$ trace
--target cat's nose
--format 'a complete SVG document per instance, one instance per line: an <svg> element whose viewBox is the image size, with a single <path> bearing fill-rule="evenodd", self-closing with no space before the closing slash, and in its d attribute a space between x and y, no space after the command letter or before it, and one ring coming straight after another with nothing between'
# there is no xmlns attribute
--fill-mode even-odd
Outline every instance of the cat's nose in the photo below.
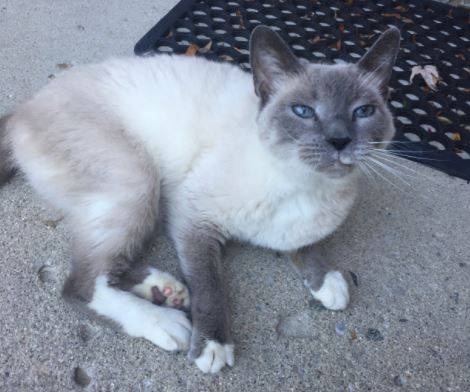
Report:
<svg viewBox="0 0 470 392"><path fill-rule="evenodd" d="M335 149L339 151L344 149L352 140L350 137L332 137L327 139L327 142L331 144Z"/></svg>

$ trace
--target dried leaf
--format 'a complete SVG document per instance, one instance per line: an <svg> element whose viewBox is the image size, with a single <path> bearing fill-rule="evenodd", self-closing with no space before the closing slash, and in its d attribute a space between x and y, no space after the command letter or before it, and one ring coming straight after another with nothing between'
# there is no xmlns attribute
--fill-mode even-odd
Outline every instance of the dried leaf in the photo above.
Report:
<svg viewBox="0 0 470 392"><path fill-rule="evenodd" d="M199 49L198 45L194 44L190 44L187 49L185 53L185 55L189 56L193 56L197 53Z"/></svg>
<svg viewBox="0 0 470 392"><path fill-rule="evenodd" d="M241 29L245 29L245 26L243 18L239 9L236 10L236 15L239 17L240 21L240 27Z"/></svg>
<svg viewBox="0 0 470 392"><path fill-rule="evenodd" d="M341 40L338 40L335 45L336 50L340 51L341 50L341 46L342 46Z"/></svg>
<svg viewBox="0 0 470 392"><path fill-rule="evenodd" d="M451 139L454 141L461 141L461 137L459 133L456 132L451 135Z"/></svg>
<svg viewBox="0 0 470 392"><path fill-rule="evenodd" d="M442 116L437 116L437 119L442 122L446 124L452 124L452 121L446 117Z"/></svg>
<svg viewBox="0 0 470 392"><path fill-rule="evenodd" d="M400 12L407 12L409 8L410 7L406 7L402 5L399 5L395 7L395 11L396 10Z"/></svg>
<svg viewBox="0 0 470 392"><path fill-rule="evenodd" d="M464 54L462 53L458 53L460 54L456 54L455 57L460 59L464 61L466 60L464 59L466 59Z"/></svg>
<svg viewBox="0 0 470 392"><path fill-rule="evenodd" d="M350 331L351 340L353 340L353 341L357 339L357 332L353 330Z"/></svg>
<svg viewBox="0 0 470 392"><path fill-rule="evenodd" d="M227 61L234 61L233 57L223 54L225 55L221 55L218 57L222 60Z"/></svg>
<svg viewBox="0 0 470 392"><path fill-rule="evenodd" d="M393 17L397 19L401 20L402 16L400 14L396 13L382 13L382 16L387 17Z"/></svg>
<svg viewBox="0 0 470 392"><path fill-rule="evenodd" d="M55 65L57 66L56 67L61 70L65 70L71 68L72 66L71 64L67 63L59 63Z"/></svg>
<svg viewBox="0 0 470 392"><path fill-rule="evenodd" d="M401 20L405 23L414 23L414 21L412 19L404 17L402 17Z"/></svg>
<svg viewBox="0 0 470 392"><path fill-rule="evenodd" d="M171 38L173 35L174 34L172 30L171 29L165 37L166 38Z"/></svg>
<svg viewBox="0 0 470 392"><path fill-rule="evenodd" d="M343 33L345 29L345 28L344 24L339 24L338 28L341 33Z"/></svg>
<svg viewBox="0 0 470 392"><path fill-rule="evenodd" d="M345 3L350 6L354 5L354 0L345 0Z"/></svg>
<svg viewBox="0 0 470 392"><path fill-rule="evenodd" d="M212 40L210 40L206 45L201 48L199 48L198 52L204 54L208 52L209 52L212 46Z"/></svg>
<svg viewBox="0 0 470 392"><path fill-rule="evenodd" d="M314 38L309 40L310 43L315 44L321 41L323 41L326 39L319 37L321 36L315 36Z"/></svg>
<svg viewBox="0 0 470 392"><path fill-rule="evenodd" d="M416 75L421 75L425 82L428 87L433 90L437 90L437 84L440 79L438 71L436 67L432 65L427 65L423 67L418 65L419 66L413 66L411 70L410 83L411 83Z"/></svg>

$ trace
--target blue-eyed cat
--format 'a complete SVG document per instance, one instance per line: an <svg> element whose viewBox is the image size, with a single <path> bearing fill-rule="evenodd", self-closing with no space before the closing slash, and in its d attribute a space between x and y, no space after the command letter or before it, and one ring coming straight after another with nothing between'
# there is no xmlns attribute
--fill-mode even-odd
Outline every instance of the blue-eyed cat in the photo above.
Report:
<svg viewBox="0 0 470 392"><path fill-rule="evenodd" d="M201 371L214 373L234 361L221 258L222 248L229 238L289 253L302 279L312 295L330 309L343 310L349 302L348 285L340 272L332 270L317 250L317 243L336 230L351 210L358 190L358 163L367 156L370 144L386 146L395 133L392 117L387 107L388 83L399 47L400 35L396 28L387 29L357 64L315 64L296 58L278 35L262 25L254 30L250 41L251 75L234 66L194 57L161 55L147 58L114 59L103 63L74 68L57 77L27 102L0 121L0 181L5 182L17 167L22 170L33 187L47 200L63 212L73 235L72 269L63 291L67 298L82 300L91 310L116 322L130 335L145 338L167 350L187 350ZM170 275L145 264L140 256L157 225L164 226L175 244L187 288ZM192 323L181 308L190 305Z"/></svg>

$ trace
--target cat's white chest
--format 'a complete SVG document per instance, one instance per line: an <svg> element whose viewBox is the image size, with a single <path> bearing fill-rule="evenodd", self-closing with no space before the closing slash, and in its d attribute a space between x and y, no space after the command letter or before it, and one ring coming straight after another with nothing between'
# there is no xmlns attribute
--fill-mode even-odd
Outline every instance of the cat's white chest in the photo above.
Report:
<svg viewBox="0 0 470 392"><path fill-rule="evenodd" d="M234 218L233 229L235 236L242 240L261 246L282 251L291 251L316 242L322 239L336 230L346 217L354 201L355 195L354 189L326 189L311 193L301 192L284 197L278 200L267 197L259 199L253 203L247 203Z"/></svg>

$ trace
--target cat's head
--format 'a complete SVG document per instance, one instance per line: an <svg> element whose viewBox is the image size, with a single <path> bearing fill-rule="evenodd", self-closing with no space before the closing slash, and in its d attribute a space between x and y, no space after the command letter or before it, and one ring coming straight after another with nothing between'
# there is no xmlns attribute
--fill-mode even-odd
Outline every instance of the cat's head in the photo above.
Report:
<svg viewBox="0 0 470 392"><path fill-rule="evenodd" d="M296 58L279 36L266 26L258 26L252 33L250 44L250 58L256 93L260 99L260 111L258 121L262 140L276 155L286 160L296 161L309 170L326 173L333 177L341 177L352 172L357 163L368 154L368 149L383 147L390 141L395 132L392 116L387 106L389 80L399 48L400 34L397 28L391 28L384 32L364 56L355 64L341 64L331 65L310 63L303 59Z"/></svg>

